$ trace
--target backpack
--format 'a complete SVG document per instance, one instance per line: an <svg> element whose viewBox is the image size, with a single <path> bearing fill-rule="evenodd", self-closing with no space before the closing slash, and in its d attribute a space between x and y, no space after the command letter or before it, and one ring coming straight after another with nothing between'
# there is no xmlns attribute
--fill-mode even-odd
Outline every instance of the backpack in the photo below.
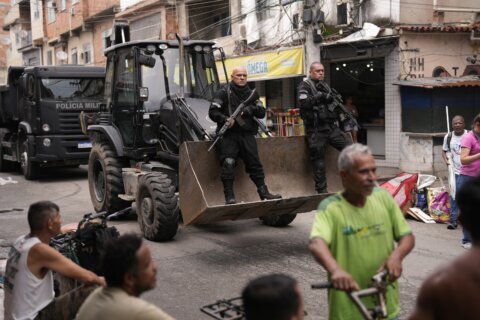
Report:
<svg viewBox="0 0 480 320"><path fill-rule="evenodd" d="M450 145L453 133L453 131L450 131L447 136L447 144L448 152L452 152L451 151Z"/></svg>

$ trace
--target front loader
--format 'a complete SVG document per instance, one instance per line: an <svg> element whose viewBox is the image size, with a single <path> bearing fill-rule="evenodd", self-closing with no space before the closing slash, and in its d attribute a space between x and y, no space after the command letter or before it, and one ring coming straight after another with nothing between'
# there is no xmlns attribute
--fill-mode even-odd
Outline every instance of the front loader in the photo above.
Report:
<svg viewBox="0 0 480 320"><path fill-rule="evenodd" d="M174 238L181 218L185 225L208 223L224 220L259 218L268 226L285 226L292 222L297 213L314 210L325 194L315 194L312 171L304 137L257 138L259 153L266 175L266 182L272 190L281 194L283 198L278 200L260 201L253 184L245 173L242 163L236 168L235 191L239 203L226 206L223 196L219 162L214 151L207 151L215 136L216 124L208 118L209 105L215 91L219 89L219 81L214 55L213 41L184 41L180 38L175 41L128 41L128 27L117 23L114 34L116 39L122 39L128 42L114 41L114 45L106 50L107 62L103 110L97 114L85 114L81 117L82 127L86 129L93 144L89 160L88 175L91 200L96 211L114 212L130 206L135 202L140 228L147 239L158 241L166 241ZM339 178L334 174L328 175L330 190L337 190ZM335 168L336 153L328 151L327 162L328 168Z"/></svg>

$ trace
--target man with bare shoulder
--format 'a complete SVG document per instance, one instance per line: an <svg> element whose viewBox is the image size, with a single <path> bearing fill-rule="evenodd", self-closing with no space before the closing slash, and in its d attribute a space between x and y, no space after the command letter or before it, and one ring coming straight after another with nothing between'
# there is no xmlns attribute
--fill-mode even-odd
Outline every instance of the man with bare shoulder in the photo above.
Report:
<svg viewBox="0 0 480 320"><path fill-rule="evenodd" d="M61 232L61 219L59 208L55 203L48 201L41 201L30 205L28 212L29 234L19 237L12 246L8 257L5 275L5 283L4 314L5 320L52 319L63 319L63 313L73 313L69 315L65 314L65 318L72 319L83 301L80 297L83 294L79 291L72 292L72 299L68 299L68 308L65 307L64 297L55 298L54 294L53 271L69 278L75 279L87 284L105 285L105 280L94 273L79 266L48 245L50 240Z"/></svg>
<svg viewBox="0 0 480 320"><path fill-rule="evenodd" d="M457 319L468 320L478 319L480 314L480 306L478 294L480 290L480 217L478 213L478 208L480 208L480 177L467 182L458 191L456 200L460 213L459 219L464 229L470 232L473 245L471 249L448 265L438 270L423 283L418 296L415 308L409 320L426 320L433 319L438 320Z"/></svg>

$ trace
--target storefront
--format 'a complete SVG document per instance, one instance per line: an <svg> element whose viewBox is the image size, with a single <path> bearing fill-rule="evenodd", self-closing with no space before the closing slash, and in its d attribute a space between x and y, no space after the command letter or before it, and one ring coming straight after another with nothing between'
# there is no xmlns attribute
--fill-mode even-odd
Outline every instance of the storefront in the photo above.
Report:
<svg viewBox="0 0 480 320"><path fill-rule="evenodd" d="M387 58L398 43L396 36L369 40L364 40L346 43L341 42L326 44L321 47L321 60L325 67L326 71L325 77L327 82L340 93L345 101L350 98L358 110L360 127L358 134L358 141L370 146L374 155L381 160L386 158L386 107L391 101L387 100L392 97L386 94L388 88L391 84L386 81L386 69L392 70L391 61Z"/></svg>
<svg viewBox="0 0 480 320"><path fill-rule="evenodd" d="M295 99L296 87L302 80L304 76L304 60L303 47L294 47L292 48L282 49L254 54L245 56L229 58L225 59L225 64L229 78L234 67L243 66L247 69L249 83L256 88L266 105L272 110L276 112L285 111L295 107ZM226 83L225 75L220 60L217 64L221 82Z"/></svg>

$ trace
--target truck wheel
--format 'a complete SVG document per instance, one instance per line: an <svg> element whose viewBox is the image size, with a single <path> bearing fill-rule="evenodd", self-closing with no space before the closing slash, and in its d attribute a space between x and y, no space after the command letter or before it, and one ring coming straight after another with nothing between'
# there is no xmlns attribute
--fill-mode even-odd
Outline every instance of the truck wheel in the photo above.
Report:
<svg viewBox="0 0 480 320"><path fill-rule="evenodd" d="M26 140L23 144L20 157L21 159L21 166L22 172L24 176L27 180L31 180L35 179L38 173L38 164L31 161L31 150L29 150L28 142Z"/></svg>
<svg viewBox="0 0 480 320"><path fill-rule="evenodd" d="M156 173L149 173L142 176L139 180L136 200L138 220L140 227L146 239L154 241L167 241L172 239L176 234L179 222L179 216L178 197L175 192L176 188L166 174Z"/></svg>
<svg viewBox="0 0 480 320"><path fill-rule="evenodd" d="M112 213L130 206L129 202L120 199L118 195L123 193L123 187L122 168L127 166L125 162L116 156L115 152L109 145L102 143L94 143L90 153L88 165L88 178L90 195L95 211L99 212L104 211Z"/></svg>
<svg viewBox="0 0 480 320"><path fill-rule="evenodd" d="M290 224L296 218L296 214L284 214L282 215L274 216L270 216L260 217L260 219L264 225L275 227L284 227Z"/></svg>

